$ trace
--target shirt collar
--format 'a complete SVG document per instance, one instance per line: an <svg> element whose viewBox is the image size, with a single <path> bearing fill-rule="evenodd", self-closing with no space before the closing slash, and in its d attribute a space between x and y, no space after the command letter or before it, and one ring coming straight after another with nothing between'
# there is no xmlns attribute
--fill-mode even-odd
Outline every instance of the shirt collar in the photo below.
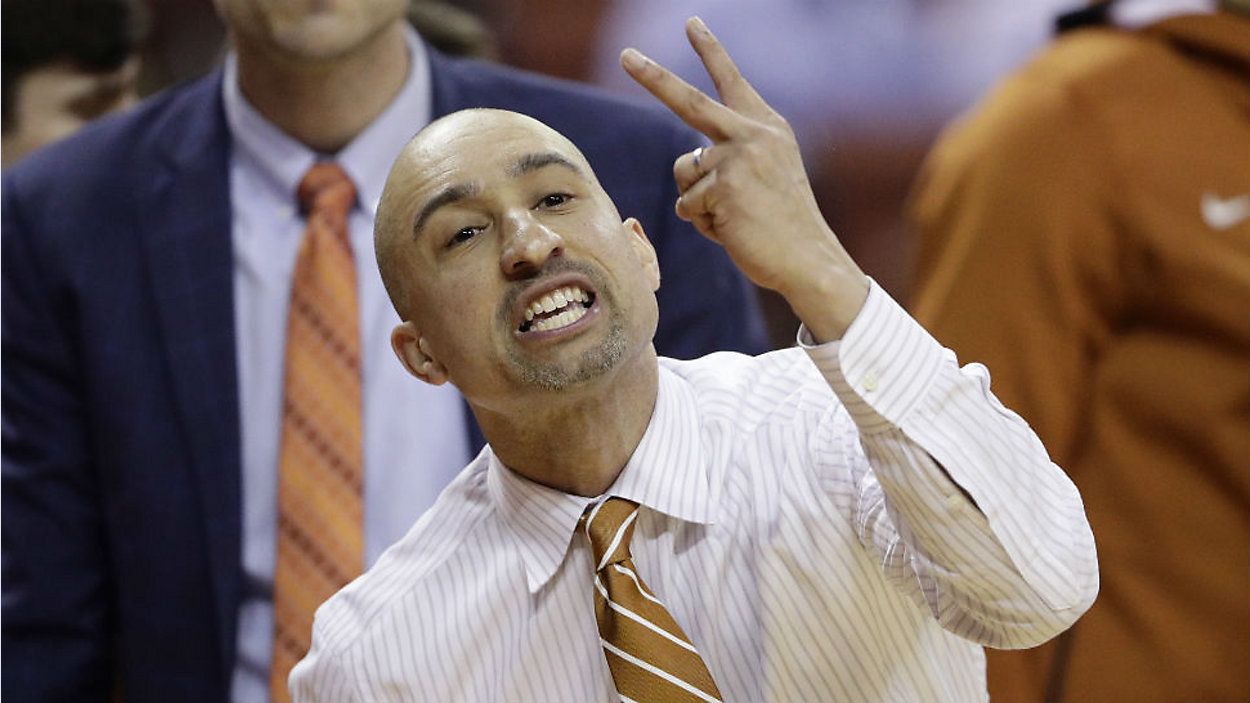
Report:
<svg viewBox="0 0 1250 703"><path fill-rule="evenodd" d="M409 71L400 91L384 111L351 142L335 155L319 154L287 135L261 115L244 97L239 86L236 54L232 51L226 57L222 90L227 122L233 139L234 157L248 159L270 185L293 198L301 179L315 161L331 156L351 177L358 193L358 202L370 215L374 214L393 160L415 133L430 121L432 97L429 61L426 48L414 31L405 25L405 37L410 59Z"/></svg>
<svg viewBox="0 0 1250 703"><path fill-rule="evenodd" d="M630 459L604 496L620 496L676 519L701 524L712 524L714 499L711 469L702 447L697 401L691 386L661 363L656 405L645 433ZM507 469L491 451L487 480L489 491L525 564L529 589L533 593L542 588L554 575L563 561L578 521L587 506L598 499L567 494L533 482Z"/></svg>

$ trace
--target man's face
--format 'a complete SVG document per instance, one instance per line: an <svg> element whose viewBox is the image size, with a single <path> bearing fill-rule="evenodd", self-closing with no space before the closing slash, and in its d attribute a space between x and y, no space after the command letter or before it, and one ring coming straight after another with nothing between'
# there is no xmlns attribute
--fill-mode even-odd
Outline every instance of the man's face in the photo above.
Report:
<svg viewBox="0 0 1250 703"><path fill-rule="evenodd" d="M405 16L408 0L215 0L218 11L239 44L273 53L289 60L302 61L333 60L351 52Z"/></svg>
<svg viewBox="0 0 1250 703"><path fill-rule="evenodd" d="M580 153L567 140L540 123L511 113L483 111L461 114L432 127L404 155L392 176L400 212L396 253L409 298L401 303L452 381L476 404L489 407L493 399L516 399L517 393L561 391L604 377L648 349L656 327L658 274L653 251L635 220L624 224Z"/></svg>
<svg viewBox="0 0 1250 703"><path fill-rule="evenodd" d="M95 118L128 107L137 100L136 86L138 59L132 58L114 71L86 71L69 61L58 62L39 67L22 76L15 92L14 127L3 135L3 165L7 166L37 148L70 135Z"/></svg>

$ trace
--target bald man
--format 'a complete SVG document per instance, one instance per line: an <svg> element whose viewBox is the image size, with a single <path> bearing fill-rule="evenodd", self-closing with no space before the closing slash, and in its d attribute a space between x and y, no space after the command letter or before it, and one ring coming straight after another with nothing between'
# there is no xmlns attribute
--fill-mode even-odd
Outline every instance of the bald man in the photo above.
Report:
<svg viewBox="0 0 1250 703"><path fill-rule="evenodd" d="M662 354L689 359L716 350L761 351L768 347L753 289L724 253L674 215L672 161L704 140L666 112L507 67L444 56L411 30L406 0L216 0L233 43L221 70L161 93L124 115L107 118L5 170L0 195L3 415L1 696L7 703L106 700L120 685L128 703L283 703L290 667L307 652L314 607L377 559L433 502L485 442L455 387L408 383L387 342L396 318L374 263L372 234L377 203L394 155L428 121L463 108L489 105L534 115L576 137L610 194L645 223L672 274L658 297L665 318L655 337ZM329 276L311 275L327 220L335 224Z"/></svg>
<svg viewBox="0 0 1250 703"><path fill-rule="evenodd" d="M312 652L292 673L291 692L298 701L442 700L714 701L719 700L986 701L982 645L1024 648L1059 634L1089 606L1098 588L1096 557L1079 496L1024 422L993 399L984 368L963 368L858 269L819 214L790 128L751 88L704 25L693 19L686 30L724 100L717 103L631 49L622 56L626 71L714 144L677 159L678 213L723 247L751 281L782 293L802 322L799 347L757 357L730 353L681 362L656 355L658 261L640 223L620 215L576 145L542 123L504 110L472 110L449 115L420 132L395 162L384 192L375 233L380 270L402 321L391 343L408 372L428 384L453 383L468 399L489 443L420 522L367 573L320 608Z"/></svg>

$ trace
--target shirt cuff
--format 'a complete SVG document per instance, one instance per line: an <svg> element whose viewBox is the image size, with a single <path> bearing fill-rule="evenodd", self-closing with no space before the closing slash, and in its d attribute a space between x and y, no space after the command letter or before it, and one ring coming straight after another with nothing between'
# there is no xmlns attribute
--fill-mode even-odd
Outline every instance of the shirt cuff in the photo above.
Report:
<svg viewBox="0 0 1250 703"><path fill-rule="evenodd" d="M903 420L928 392L939 371L945 352L944 348L871 278L869 292L864 305L841 339L817 345L804 325L799 328L798 341L844 405L861 431L867 433L885 431L902 425Z"/></svg>

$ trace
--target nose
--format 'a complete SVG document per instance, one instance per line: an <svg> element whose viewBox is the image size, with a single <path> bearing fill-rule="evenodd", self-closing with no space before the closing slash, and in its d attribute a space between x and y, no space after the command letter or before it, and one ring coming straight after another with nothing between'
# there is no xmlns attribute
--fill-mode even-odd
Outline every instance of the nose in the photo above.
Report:
<svg viewBox="0 0 1250 703"><path fill-rule="evenodd" d="M564 243L560 235L535 219L531 213L526 213L508 216L504 221L505 238L500 260L501 270L506 278L521 278L539 272L550 257L562 255Z"/></svg>

